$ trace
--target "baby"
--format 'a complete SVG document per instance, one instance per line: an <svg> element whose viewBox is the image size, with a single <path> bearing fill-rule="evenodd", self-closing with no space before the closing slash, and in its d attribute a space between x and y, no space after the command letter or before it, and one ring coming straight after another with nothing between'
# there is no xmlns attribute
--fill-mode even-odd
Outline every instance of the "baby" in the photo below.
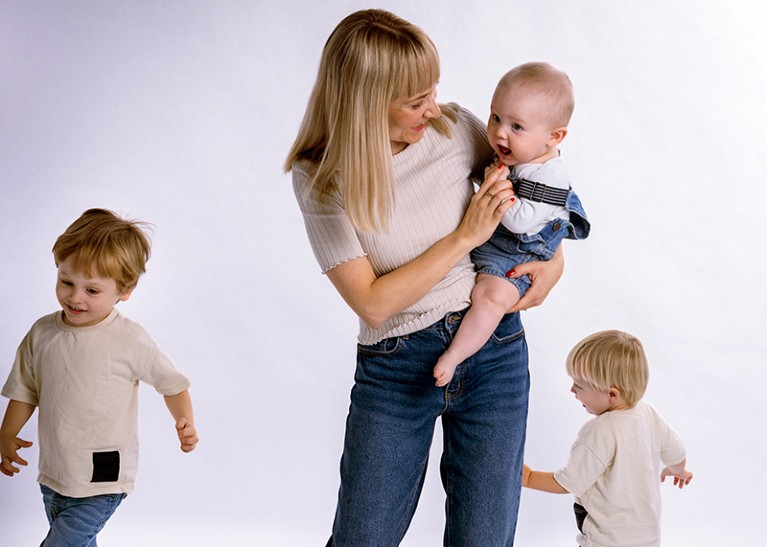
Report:
<svg viewBox="0 0 767 547"><path fill-rule="evenodd" d="M520 300L532 283L528 276L515 277L514 268L524 262L551 259L563 238L582 239L588 236L591 227L577 195L573 192L558 147L567 134L567 127L574 108L574 101L571 82L565 73L547 63L526 63L511 70L501 78L493 95L487 129L488 140L495 151L500 164L491 165L488 169L503 165L511 167L510 175L516 194L513 205L506 213L491 239L473 251L471 256L478 273L477 282L471 296L472 304L451 344L437 362L434 372L437 386L448 385L458 365L479 350L488 340L504 315Z"/></svg>

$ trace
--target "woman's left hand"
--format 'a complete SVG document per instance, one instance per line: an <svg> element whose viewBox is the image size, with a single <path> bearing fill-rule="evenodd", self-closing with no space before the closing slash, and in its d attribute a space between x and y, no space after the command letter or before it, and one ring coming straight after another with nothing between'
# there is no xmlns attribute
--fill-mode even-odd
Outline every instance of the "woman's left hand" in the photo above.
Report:
<svg viewBox="0 0 767 547"><path fill-rule="evenodd" d="M524 310L533 307L541 305L563 274L564 268L564 256L561 244L551 259L547 261L539 261L523 263L514 268L513 273L510 277L519 277L523 275L529 275L531 279L532 284L523 297L509 311L509 313Z"/></svg>

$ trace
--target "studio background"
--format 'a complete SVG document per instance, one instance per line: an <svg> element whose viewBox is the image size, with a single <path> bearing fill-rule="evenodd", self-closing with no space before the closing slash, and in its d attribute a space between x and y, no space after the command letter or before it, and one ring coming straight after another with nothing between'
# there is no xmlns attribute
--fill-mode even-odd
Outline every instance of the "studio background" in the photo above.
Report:
<svg viewBox="0 0 767 547"><path fill-rule="evenodd" d="M354 367L357 321L315 263L283 162L300 123L325 39L344 15L370 5L357 1L79 1L1 0L0 9L0 310L0 382L5 380L19 342L36 318L57 309L51 248L57 236L88 207L103 207L154 223L153 254L144 277L121 312L143 324L191 380L200 444L194 453L182 455L161 396L142 385L140 407L141 458L137 486L99 536L103 547L188 545L321 546L328 538L335 506L343 431ZM767 196L763 153L767 113L766 10L759 1L727 1L415 2L401 0L376 3L420 25L435 41L443 61L438 100L460 102L484 120L497 79L512 66L531 60L547 60L568 71L575 85L576 109L562 153L594 227L589 240L565 243L566 273L543 306L523 313L529 343L532 386L526 461L536 469L553 470L564 464L578 429L589 417L570 393L563 360L574 343L594 330L625 329L642 338L652 366L647 397L685 439L694 481L684 492L662 485L664 546L762 545L764 540L766 343L763 282L767 273L761 216ZM0 543L11 547L38 545L47 528L36 478L37 446L22 452L31 465L14 478L0 477ZM518 546L574 546L572 498L524 490L516 542ZM424 494L403 547L441 546L444 498L437 471L441 439L438 428ZM36 413L21 435L36 442Z"/></svg>

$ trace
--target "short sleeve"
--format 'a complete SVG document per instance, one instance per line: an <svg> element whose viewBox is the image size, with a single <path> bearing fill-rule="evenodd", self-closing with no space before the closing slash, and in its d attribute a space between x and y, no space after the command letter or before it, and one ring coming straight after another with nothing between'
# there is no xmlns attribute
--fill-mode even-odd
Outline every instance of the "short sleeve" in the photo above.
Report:
<svg viewBox="0 0 767 547"><path fill-rule="evenodd" d="M321 204L310 191L309 176L305 170L306 164L298 163L292 168L293 187L304 221L306 232L315 257L323 273L342 263L364 256L366 256L355 230L342 205L340 196L335 194Z"/></svg>
<svg viewBox="0 0 767 547"><path fill-rule="evenodd" d="M585 445L577 442L572 446L566 467L554 473L554 477L559 484L569 492L578 497L583 496L597 481L605 472L607 468L606 464L590 449Z"/></svg>
<svg viewBox="0 0 767 547"><path fill-rule="evenodd" d="M39 395L32 367L32 360L30 352L30 334L27 334L17 349L16 356L10 373L2 389L2 395L10 399L37 406L39 403Z"/></svg>

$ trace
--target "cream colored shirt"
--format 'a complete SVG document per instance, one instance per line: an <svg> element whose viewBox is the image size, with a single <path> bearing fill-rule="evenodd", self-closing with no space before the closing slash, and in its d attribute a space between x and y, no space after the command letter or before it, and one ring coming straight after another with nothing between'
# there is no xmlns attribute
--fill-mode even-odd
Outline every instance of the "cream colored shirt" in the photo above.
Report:
<svg viewBox="0 0 767 547"><path fill-rule="evenodd" d="M453 137L443 136L428 125L421 141L411 145L392 157L395 194L395 202L388 233L368 233L356 231L346 215L340 193L335 194L329 204L321 204L304 192L309 182L306 163L296 164L292 170L294 190L300 206L311 246L323 273L342 263L361 257L367 257L375 274L380 276L400 267L425 252L429 247L455 230L461 221L473 191L472 181L476 178L481 182L483 168L492 157L492 150L488 144L484 125L468 111L455 105L458 111L458 122L451 125ZM359 343L369 345L386 338L411 333L431 325L447 313L468 307L476 275L468 254L442 280L417 302L390 319L380 328L374 329L360 320Z"/></svg>
<svg viewBox="0 0 767 547"><path fill-rule="evenodd" d="M37 406L39 411L39 482L66 496L83 497L111 493L131 492L134 488L138 459L137 406L139 380L151 385L162 395L175 395L187 389L191 383L159 349L143 328L113 309L108 317L96 325L85 327L71 327L63 322L60 311L43 317L34 324L20 345L10 374L1 394L11 399Z"/></svg>
<svg viewBox="0 0 767 547"><path fill-rule="evenodd" d="M576 501L588 511L583 527L583 534L577 535L578 544L583 547L656 547L660 545L660 518L661 506L659 461L671 466L685 460L686 452L681 439L650 404L641 401L629 409L606 412L585 423L573 445L566 467L556 472L554 477L561 486L576 496Z"/></svg>

